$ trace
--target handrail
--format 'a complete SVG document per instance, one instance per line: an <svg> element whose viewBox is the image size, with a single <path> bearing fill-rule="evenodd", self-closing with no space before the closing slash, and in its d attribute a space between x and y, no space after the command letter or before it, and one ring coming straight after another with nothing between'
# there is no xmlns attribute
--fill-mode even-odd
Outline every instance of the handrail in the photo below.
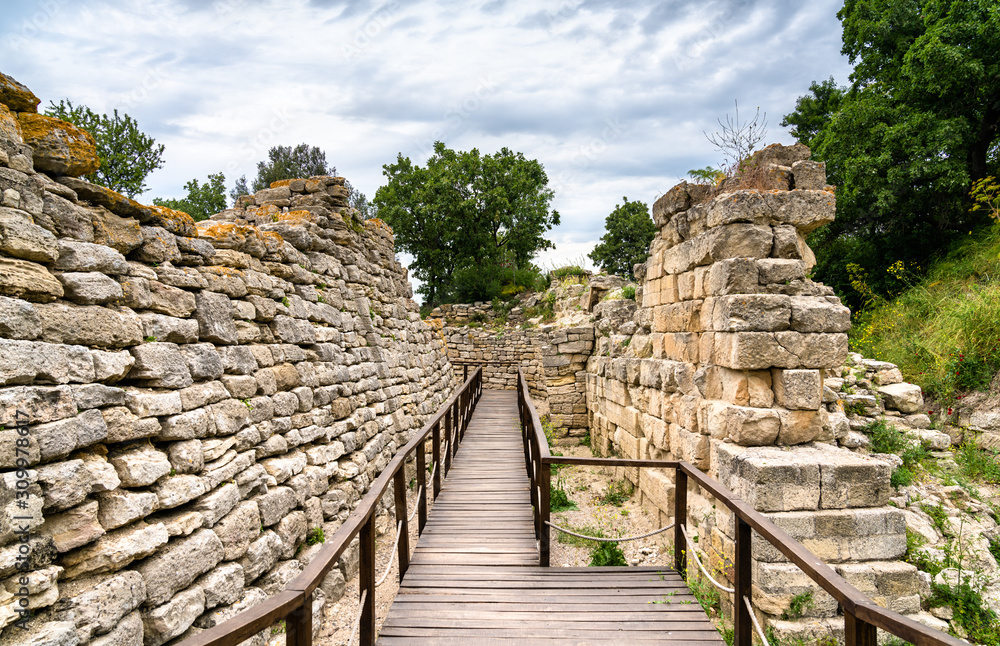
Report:
<svg viewBox="0 0 1000 646"><path fill-rule="evenodd" d="M538 531L540 564L548 566L549 509L548 505L551 465L578 465L673 469L675 473L675 569L685 577L687 570L685 552L677 547L685 543L687 483L689 477L704 490L711 494L735 515L736 537L735 561L733 571L735 646L751 646L754 616L746 603L739 603L739 598L751 598L751 529L768 541L834 598L843 607L845 623L845 639L847 646L876 646L877 627L917 646L968 646L965 642L880 606L852 585L795 539L727 488L686 461L554 456L550 454L523 375L519 370L518 394L527 469L532 480L532 490L539 489L539 493L532 496L532 501L544 500L544 508L535 506L535 520Z"/></svg>
<svg viewBox="0 0 1000 646"><path fill-rule="evenodd" d="M392 481L394 488L396 516L403 529L398 533L398 575L401 580L408 566L409 556L405 471L404 466L410 454L416 452L419 509L418 536L425 525L428 490L436 498L440 489L437 459L441 441L440 430L443 423L449 443L449 455L455 452L482 391L482 370L480 366L455 392L404 447L400 449L374 481L355 509L319 552L283 592L215 626L181 642L179 646L234 646L284 619L286 623L286 646L309 646L312 642L312 595L355 537L361 535L361 550L359 580L359 595L361 600L359 646L373 646L375 635L375 572L374 511ZM427 487L424 443L432 437L436 464L431 475L434 486Z"/></svg>

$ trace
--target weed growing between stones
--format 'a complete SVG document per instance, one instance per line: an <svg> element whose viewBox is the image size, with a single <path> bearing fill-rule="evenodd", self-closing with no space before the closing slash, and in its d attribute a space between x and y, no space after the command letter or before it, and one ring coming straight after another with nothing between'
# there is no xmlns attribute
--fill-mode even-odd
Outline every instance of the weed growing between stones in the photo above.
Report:
<svg viewBox="0 0 1000 646"><path fill-rule="evenodd" d="M560 512L579 509L577 504L570 499L566 491L562 486L562 480L558 476L550 489L550 512Z"/></svg>
<svg viewBox="0 0 1000 646"><path fill-rule="evenodd" d="M325 543L325 535L322 527L314 527L309 532L305 543L310 546L318 544Z"/></svg>
<svg viewBox="0 0 1000 646"><path fill-rule="evenodd" d="M632 484L625 480L615 480L605 490L598 499L598 503L604 505L612 505L619 507L632 495L633 489Z"/></svg>
<svg viewBox="0 0 1000 646"><path fill-rule="evenodd" d="M627 285L622 288L622 299L635 300L636 296L636 289L635 285Z"/></svg>
<svg viewBox="0 0 1000 646"><path fill-rule="evenodd" d="M589 565L594 567L611 566L627 566L628 564L622 551L616 543L608 542L600 542L591 552L591 560Z"/></svg>
<svg viewBox="0 0 1000 646"><path fill-rule="evenodd" d="M936 583L932 585L932 595L926 600L930 607L946 605L954 610L954 622L959 624L966 634L961 636L983 644L1000 644L1000 627L996 623L998 616L987 607L979 591L964 580L959 585L951 586Z"/></svg>
<svg viewBox="0 0 1000 646"><path fill-rule="evenodd" d="M974 438L967 437L955 452L955 461L959 465L962 475L971 480L995 484L1000 482L1000 463L997 452L980 448Z"/></svg>
<svg viewBox="0 0 1000 646"><path fill-rule="evenodd" d="M808 590L804 592L793 596L789 603L789 607L782 613L781 618L784 620L794 620L802 617L805 610L813 607L814 603L812 590Z"/></svg>
<svg viewBox="0 0 1000 646"><path fill-rule="evenodd" d="M902 465L893 469L890 478L891 484L895 487L907 486L913 483L916 477L916 471L929 456L929 450L920 443L910 441L896 428L886 423L883 418L862 428L863 432L870 436L871 442L870 448L872 453L891 454L897 455L904 461Z"/></svg>

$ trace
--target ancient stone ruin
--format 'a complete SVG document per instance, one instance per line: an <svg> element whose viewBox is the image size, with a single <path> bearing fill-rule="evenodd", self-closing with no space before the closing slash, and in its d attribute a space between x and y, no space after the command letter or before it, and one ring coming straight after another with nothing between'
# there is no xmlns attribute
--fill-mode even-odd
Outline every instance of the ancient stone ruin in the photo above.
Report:
<svg viewBox="0 0 1000 646"><path fill-rule="evenodd" d="M419 318L404 268L394 259L392 233L378 221L358 221L347 205L343 177L297 179L244 198L235 208L196 224L186 214L145 205L75 177L97 167L93 141L71 125L34 113L37 98L5 76L0 84L0 321L0 579L0 623L5 640L35 639L32 644L159 645L207 628L281 590L322 545L306 537L332 534L395 452L452 391L455 381L441 340ZM344 578L357 568L353 551L317 592L314 611L343 594ZM24 633L18 627L17 573L26 553L28 607L35 614ZM28 507L18 507L18 491L26 488Z"/></svg>

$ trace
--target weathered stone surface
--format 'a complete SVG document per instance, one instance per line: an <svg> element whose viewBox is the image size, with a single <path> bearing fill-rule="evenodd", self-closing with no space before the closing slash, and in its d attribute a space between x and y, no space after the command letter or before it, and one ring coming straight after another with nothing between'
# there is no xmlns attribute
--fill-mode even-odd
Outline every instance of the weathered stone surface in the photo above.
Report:
<svg viewBox="0 0 1000 646"><path fill-rule="evenodd" d="M207 436L210 429L214 429L214 422L210 414L206 409L200 408L169 417L163 420L160 438L167 440L189 440Z"/></svg>
<svg viewBox="0 0 1000 646"><path fill-rule="evenodd" d="M55 174L76 177L94 172L101 165L96 150L96 143L90 134L65 121L35 113L23 112L18 114L18 119L25 144L32 146L35 169Z"/></svg>
<svg viewBox="0 0 1000 646"><path fill-rule="evenodd" d="M139 389L128 389L126 393L126 405L135 415L143 417L173 415L182 412L182 403L179 393L175 391L143 390Z"/></svg>
<svg viewBox="0 0 1000 646"><path fill-rule="evenodd" d="M232 303L226 295L202 290L196 297L197 307L195 316L198 321L200 330L200 337L204 340L224 345L229 345L237 343L237 333L232 314Z"/></svg>
<svg viewBox="0 0 1000 646"><path fill-rule="evenodd" d="M142 321L145 340L186 344L198 341L198 325L196 321L177 318L151 312L143 312L138 315Z"/></svg>
<svg viewBox="0 0 1000 646"><path fill-rule="evenodd" d="M6 74L0 73L0 102L8 107L11 111L16 112L36 113L40 99L35 95L25 86Z"/></svg>
<svg viewBox="0 0 1000 646"><path fill-rule="evenodd" d="M187 318L195 310L196 304L195 296L187 291L166 285L157 281L149 281L149 288L151 303L149 308L160 313L179 318Z"/></svg>
<svg viewBox="0 0 1000 646"><path fill-rule="evenodd" d="M123 297L123 291L121 285L116 281L101 273L95 272L72 272L59 274L57 277L63 285L66 298L78 304L89 305L119 302Z"/></svg>
<svg viewBox="0 0 1000 646"><path fill-rule="evenodd" d="M30 261L5 258L0 258L0 294L21 298L34 302L48 302L63 296L64 292L62 285L44 266Z"/></svg>
<svg viewBox="0 0 1000 646"><path fill-rule="evenodd" d="M175 343L150 342L132 348L131 352L136 360L129 374L129 378L142 380L149 386L177 389L192 385L193 380L184 357Z"/></svg>
<svg viewBox="0 0 1000 646"><path fill-rule="evenodd" d="M243 567L245 577L244 582L248 586L262 574L272 568L277 562L279 553L282 547L281 539L272 530L265 530L258 539L251 543L244 556L240 559L239 564Z"/></svg>
<svg viewBox="0 0 1000 646"><path fill-rule="evenodd" d="M223 545L214 532L202 529L187 537L171 541L166 547L162 548L154 555L144 560L137 568L146 584L146 607L158 606L169 600L174 594L190 585L196 578L215 567L223 558Z"/></svg>
<svg viewBox="0 0 1000 646"><path fill-rule="evenodd" d="M159 508L164 509L170 509L185 503L205 493L207 485L203 479L196 475L174 475L163 480L152 488L159 500Z"/></svg>
<svg viewBox="0 0 1000 646"><path fill-rule="evenodd" d="M190 373L196 380L217 379L224 373L223 363L219 353L212 344L206 343L202 344L191 344L182 346L181 350L185 356Z"/></svg>
<svg viewBox="0 0 1000 646"><path fill-rule="evenodd" d="M166 454L150 446L133 446L119 451L109 456L109 462L114 466L123 486L130 487L140 487L152 484L167 474L172 468Z"/></svg>
<svg viewBox="0 0 1000 646"><path fill-rule="evenodd" d="M40 342L0 339L0 385L15 384L29 384L35 382L64 383L71 382L86 382L95 379L95 371L92 357L86 349L80 346L72 346Z"/></svg>
<svg viewBox="0 0 1000 646"><path fill-rule="evenodd" d="M818 410L822 402L822 378L819 370L772 370L772 380L776 401L779 405L791 410Z"/></svg>
<svg viewBox="0 0 1000 646"><path fill-rule="evenodd" d="M148 263L158 263L176 261L181 259L181 254L174 235L162 227L142 226L141 230L143 239L141 246L130 255L133 259Z"/></svg>
<svg viewBox="0 0 1000 646"><path fill-rule="evenodd" d="M204 590L206 599L206 610L219 606L232 604L236 602L242 597L244 589L244 572L242 566L237 563L228 563L218 567L202 576L194 584Z"/></svg>
<svg viewBox="0 0 1000 646"><path fill-rule="evenodd" d="M11 646L76 646L80 643L71 621L61 621L57 622L46 622L32 628L30 633L22 635L15 634L13 640L5 643Z"/></svg>
<svg viewBox="0 0 1000 646"><path fill-rule="evenodd" d="M127 408L123 406L112 406L101 411L108 429L108 434L107 438L109 442L121 442L159 435L161 429L160 422L154 418L141 419L135 415Z"/></svg>
<svg viewBox="0 0 1000 646"><path fill-rule="evenodd" d="M78 550L63 555L62 563L65 568L65 579L72 579L89 574L93 574L121 569L137 558L143 558L153 553L161 546L167 543L169 537L163 524L147 525L141 521L132 525L106 534L94 543Z"/></svg>
<svg viewBox="0 0 1000 646"><path fill-rule="evenodd" d="M136 571L126 570L103 579L99 578L76 581L64 587L64 594L72 595L77 635L83 640L89 640L95 636L109 632L125 617L140 605L146 597L145 585L141 575Z"/></svg>
<svg viewBox="0 0 1000 646"><path fill-rule="evenodd" d="M37 338L41 332L41 319L36 309L26 301L19 299L0 296L0 337L9 339L30 340Z"/></svg>
<svg viewBox="0 0 1000 646"><path fill-rule="evenodd" d="M55 270L74 272L97 272L116 275L128 273L128 266L124 257L115 250L104 245L68 240L59 240L59 257L53 266Z"/></svg>
<svg viewBox="0 0 1000 646"><path fill-rule="evenodd" d="M92 500L59 514L50 514L46 516L45 524L41 527L41 532L52 537L56 550L61 553L83 546L95 540L104 534L105 530L98 521L98 502Z"/></svg>
<svg viewBox="0 0 1000 646"><path fill-rule="evenodd" d="M99 351L95 350L90 352L93 359L95 374L95 380L110 383L115 383L124 378L134 363L134 359L128 351L113 352Z"/></svg>
<svg viewBox="0 0 1000 646"><path fill-rule="evenodd" d="M82 460L70 460L42 466L38 468L38 482L41 484L45 499L45 510L50 511L59 511L71 508L84 500L90 491L91 477Z"/></svg>
<svg viewBox="0 0 1000 646"><path fill-rule="evenodd" d="M23 211L11 208L0 207L0 251L12 257L39 262L54 262L59 256L59 250L57 241L54 235L45 229L33 223L31 217Z"/></svg>
<svg viewBox="0 0 1000 646"><path fill-rule="evenodd" d="M98 516L102 527L106 530L112 530L149 515L157 506L157 496L153 493L115 489L97 494L97 499L100 505Z"/></svg>
<svg viewBox="0 0 1000 646"><path fill-rule="evenodd" d="M144 646L160 646L188 629L205 609L205 593L199 588L195 587L178 594L167 603L152 610L143 612L142 617L144 628Z"/></svg>
<svg viewBox="0 0 1000 646"><path fill-rule="evenodd" d="M225 550L225 560L234 560L242 557L247 551L251 543L260 535L261 518L256 501L244 501L238 505L215 525L212 530L220 538Z"/></svg>
<svg viewBox="0 0 1000 646"><path fill-rule="evenodd" d="M882 394L884 399L886 408L888 408L908 414L915 413L922 410L924 405L922 391L919 386L913 384L903 383L897 383L878 387L878 392Z"/></svg>
<svg viewBox="0 0 1000 646"><path fill-rule="evenodd" d="M240 501L240 494L239 487L232 483L227 483L220 486L197 501L192 508L202 514L204 519L204 526L210 528L232 511Z"/></svg>
<svg viewBox="0 0 1000 646"><path fill-rule="evenodd" d="M59 303L57 304L41 304L36 306L42 318L42 339L50 342L116 348L139 344L142 340L141 320L130 310L123 308L115 309L98 306L78 306Z"/></svg>
<svg viewBox="0 0 1000 646"><path fill-rule="evenodd" d="M168 457L172 466L177 473L196 473L202 470L204 466L204 454L201 441L193 439L185 441L175 442L169 445L168 450Z"/></svg>
<svg viewBox="0 0 1000 646"><path fill-rule="evenodd" d="M143 633L144 629L140 612L132 612L122 618L110 632L94 639L90 642L90 646L140 646L143 641Z"/></svg>

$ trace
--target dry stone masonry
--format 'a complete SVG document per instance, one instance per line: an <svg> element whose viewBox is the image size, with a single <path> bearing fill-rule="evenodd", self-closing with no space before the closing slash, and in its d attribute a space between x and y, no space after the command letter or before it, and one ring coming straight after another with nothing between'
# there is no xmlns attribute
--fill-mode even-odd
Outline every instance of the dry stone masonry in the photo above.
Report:
<svg viewBox="0 0 1000 646"><path fill-rule="evenodd" d="M830 289L807 278L815 260L804 236L835 217L835 199L822 163L809 161L809 149L774 145L754 156L753 189L742 188L739 180L729 180L716 195L709 187L680 183L657 201L652 211L659 230L646 265L636 267L642 306L630 313L616 305L594 310L600 337L588 364L587 399L594 445L604 454L615 453L627 458L683 459L712 475L837 569L847 580L885 606L931 623L937 620L920 611L920 579L914 566L897 561L906 550L906 522L902 511L889 505L891 461L839 448L851 445L851 425L837 396L829 396L844 374L850 314ZM811 640L844 633L835 600L818 590L800 620L785 620L793 598L816 588L809 579L768 544L755 541L753 548L753 605L779 637ZM689 495L690 519L716 573L730 580L734 546L733 517L695 490ZM621 470L666 524L673 513L673 475L649 470ZM881 390L887 407L914 413L904 401L913 395L901 379Z"/></svg>
<svg viewBox="0 0 1000 646"><path fill-rule="evenodd" d="M160 646L214 625L280 591L319 551L319 530L330 537L408 435L439 407L455 385L444 344L419 318L404 269L394 259L392 232L380 221L359 221L347 204L343 177L314 177L277 183L206 221L196 223L186 214L139 203L77 177L96 168L97 158L90 136L61 121L36 114L37 98L14 80L0 74L0 559L0 641L6 644ZM356 560L350 552L317 592L315 612L339 596ZM33 615L26 632L16 625L23 598Z"/></svg>

